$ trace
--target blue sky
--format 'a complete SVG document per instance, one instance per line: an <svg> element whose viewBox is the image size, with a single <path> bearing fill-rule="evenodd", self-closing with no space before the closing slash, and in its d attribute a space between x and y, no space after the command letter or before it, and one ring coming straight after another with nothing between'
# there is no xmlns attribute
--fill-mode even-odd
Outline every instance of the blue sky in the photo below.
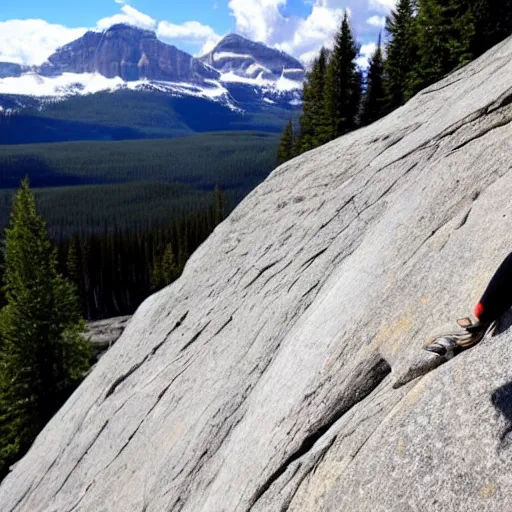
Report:
<svg viewBox="0 0 512 512"><path fill-rule="evenodd" d="M87 30L102 30L117 22L124 22L156 31L159 39L197 55L209 50L227 33L236 32L288 52L306 63L317 53L322 45L330 46L341 16L345 9L349 10L356 35L362 46L362 55L368 55L373 48L385 16L394 5L395 0L88 0L84 2L72 2L61 0L1 0L0 15L0 60L28 64L40 64L58 47L81 36Z"/></svg>

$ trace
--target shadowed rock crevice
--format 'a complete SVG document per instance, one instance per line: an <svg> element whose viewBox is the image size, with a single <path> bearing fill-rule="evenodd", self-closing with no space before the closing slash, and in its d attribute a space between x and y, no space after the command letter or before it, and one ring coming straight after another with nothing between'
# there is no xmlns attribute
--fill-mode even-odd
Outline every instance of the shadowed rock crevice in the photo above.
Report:
<svg viewBox="0 0 512 512"><path fill-rule="evenodd" d="M191 339L180 351L181 353L187 350L190 346L194 344L208 327L212 321L208 321Z"/></svg>
<svg viewBox="0 0 512 512"><path fill-rule="evenodd" d="M424 376L438 368L449 361L446 358L432 355L428 357L426 353L424 354L426 355L420 354L422 360L412 365L409 369L403 376L399 377L393 385L393 389L399 389L416 379Z"/></svg>
<svg viewBox="0 0 512 512"><path fill-rule="evenodd" d="M363 376L360 374L356 376L356 381L365 383L360 387L348 385L349 393L341 399L338 408L326 414L321 423L312 426L312 430L303 440L299 447L291 454L286 459L270 476L255 493L249 502L252 508L270 488L288 469L294 462L306 455L312 450L315 445L333 426L337 421L353 407L366 398L375 390L376 390L386 377L391 373L392 369L386 360L382 358L378 358L373 366L369 368Z"/></svg>
<svg viewBox="0 0 512 512"><path fill-rule="evenodd" d="M275 266L280 263L281 260L278 260L263 267L262 269L258 270L257 274L244 288L244 289L248 289L249 288L264 274L269 270Z"/></svg>
<svg viewBox="0 0 512 512"><path fill-rule="evenodd" d="M215 332L214 337L220 334L233 320L233 316L230 316L230 318Z"/></svg>
<svg viewBox="0 0 512 512"><path fill-rule="evenodd" d="M155 346L150 353L145 356L142 361L134 365L124 374L114 381L110 387L105 395L105 400L111 396L121 384L137 371L145 362L156 354L160 348L164 345L171 334L175 331L181 326L188 315L188 310L169 332L162 342Z"/></svg>
<svg viewBox="0 0 512 512"><path fill-rule="evenodd" d="M507 118L496 122L481 131L468 139L462 143L456 146L452 149L452 153L458 151L466 146L471 143L489 134L490 132L508 125L512 122L512 118Z"/></svg>
<svg viewBox="0 0 512 512"><path fill-rule="evenodd" d="M171 388L175 382L186 370L190 364L189 364L172 379L169 383L158 395L156 402L151 407L137 426L107 465L97 472L83 494L69 511L71 512L77 508L84 498L89 490L95 485L100 474L105 473L117 460L140 430L143 424L151 417L151 413L154 411L165 395ZM69 474L66 480L68 480L78 465L78 463ZM106 427L108 422L103 427L98 435L99 436ZM121 406L118 410L119 410L123 407Z"/></svg>
<svg viewBox="0 0 512 512"><path fill-rule="evenodd" d="M126 380L134 373L149 359L150 355L148 353L143 360L137 363L130 368L127 372L116 379L112 384L107 391L105 395L105 400L111 396L122 383Z"/></svg>
<svg viewBox="0 0 512 512"><path fill-rule="evenodd" d="M491 396L491 401L493 405L502 416L505 421L505 426L499 437L500 443L498 449L500 451L508 449L512 444L512 382L510 382L494 391Z"/></svg>
<svg viewBox="0 0 512 512"><path fill-rule="evenodd" d="M83 453L78 459L75 464L66 477L60 486L59 486L54 495L55 496L63 489L65 485L73 474L74 472L83 460L106 429L109 423L109 420L106 420L96 435Z"/></svg>

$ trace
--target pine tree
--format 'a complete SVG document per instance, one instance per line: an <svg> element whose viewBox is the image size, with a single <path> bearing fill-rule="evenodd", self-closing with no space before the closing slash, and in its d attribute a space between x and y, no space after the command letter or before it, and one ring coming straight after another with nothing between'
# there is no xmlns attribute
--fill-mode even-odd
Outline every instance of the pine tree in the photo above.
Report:
<svg viewBox="0 0 512 512"><path fill-rule="evenodd" d="M152 291L156 291L162 288L164 283L162 272L162 263L160 258L155 255L151 272L151 287Z"/></svg>
<svg viewBox="0 0 512 512"><path fill-rule="evenodd" d="M388 35L388 41L386 45L386 58L385 67L386 77L387 111L389 112L403 105L408 98L408 86L417 56L415 13L413 0L399 0L397 7L386 19L386 31Z"/></svg>
<svg viewBox="0 0 512 512"><path fill-rule="evenodd" d="M214 225L216 226L220 224L224 219L224 208L222 192L217 182L214 193Z"/></svg>
<svg viewBox="0 0 512 512"><path fill-rule="evenodd" d="M346 12L336 38L334 47L326 73L325 90L325 104L326 126L323 134L324 140L331 140L352 131L356 126L356 121L360 106L361 88L361 79L357 69L356 60L359 50L354 39L348 15Z"/></svg>
<svg viewBox="0 0 512 512"><path fill-rule="evenodd" d="M91 347L79 336L86 326L79 313L79 305L74 286L57 272L57 257L48 235L45 222L37 215L34 197L25 179L14 198L9 227L6 232L4 287L7 303L0 313L0 335L2 346L0 360L0 473L5 474L9 465L25 452L43 427L64 402L81 380L88 369L91 357Z"/></svg>
<svg viewBox="0 0 512 512"><path fill-rule="evenodd" d="M294 140L293 127L292 121L289 121L286 126L282 135L278 151L277 160L277 166L281 165L289 160L293 157L294 144Z"/></svg>
<svg viewBox="0 0 512 512"><path fill-rule="evenodd" d="M303 94L303 113L300 119L300 135L298 139L298 144L297 153L302 153L319 146L326 141L322 140L321 133L326 131L322 128L325 121L325 78L328 61L328 53L326 49L322 47L319 57L313 62L311 70L308 74L305 82Z"/></svg>
<svg viewBox="0 0 512 512"><path fill-rule="evenodd" d="M168 243L161 257L156 259L153 269L151 279L151 283L154 290L158 290L161 289L175 281L179 276L178 266L177 266L172 245L171 243Z"/></svg>
<svg viewBox="0 0 512 512"><path fill-rule="evenodd" d="M467 1L459 0L420 0L417 27L418 57L411 78L409 92L413 94L439 80L459 66L466 64L473 58L471 49L475 32L475 22Z"/></svg>
<svg viewBox="0 0 512 512"><path fill-rule="evenodd" d="M475 34L472 43L472 52L476 58L512 34L512 0L460 0L462 4L469 2L474 21Z"/></svg>
<svg viewBox="0 0 512 512"><path fill-rule="evenodd" d="M378 44L376 49L370 60L367 79L366 91L364 95L361 116L361 125L368 125L383 117L386 113L386 100L384 66L384 61L381 44L381 37L379 36Z"/></svg>
<svg viewBox="0 0 512 512"><path fill-rule="evenodd" d="M67 274L74 283L78 283L80 275L79 268L78 247L79 243L76 237L74 237L69 244L66 262Z"/></svg>
<svg viewBox="0 0 512 512"><path fill-rule="evenodd" d="M163 282L163 286L169 285L179 277L178 269L176 263L173 250L171 242L166 247L162 258L161 269L162 278Z"/></svg>

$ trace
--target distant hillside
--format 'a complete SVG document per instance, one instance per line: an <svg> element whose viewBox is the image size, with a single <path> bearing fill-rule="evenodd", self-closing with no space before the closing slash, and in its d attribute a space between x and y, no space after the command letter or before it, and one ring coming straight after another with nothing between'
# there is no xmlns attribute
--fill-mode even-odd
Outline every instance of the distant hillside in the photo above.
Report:
<svg viewBox="0 0 512 512"><path fill-rule="evenodd" d="M76 142L6 146L0 146L0 194L0 228L8 221L9 201L12 191L24 176L28 175L42 208L41 212L48 221L54 235L84 231L102 231L106 229L141 227L167 221L176 215L193 212L205 201L211 202L211 192L218 182L224 192L228 210L235 206L246 194L267 177L275 165L278 135L254 132L218 132L173 139L112 142Z"/></svg>
<svg viewBox="0 0 512 512"><path fill-rule="evenodd" d="M106 92L85 96L77 96L65 101L48 103L42 110L37 105L10 116L0 116L0 144L20 144L88 140L127 140L151 138L176 137L204 132L230 130L259 130L278 133L290 118L296 118L300 112L292 106L285 107L261 101L254 92L243 86L234 86L235 102L247 108L243 111L235 111L219 103L191 97L174 97L162 92L144 92L124 90L113 93ZM15 103L16 98L10 98L11 103Z"/></svg>
<svg viewBox="0 0 512 512"><path fill-rule="evenodd" d="M284 53L235 35L230 35L220 42L216 53L211 55L213 66L159 40L155 33L121 24L102 32L91 32L59 49L41 66L29 68L0 62L0 144L15 144L80 140L121 140L172 137L211 131L246 130L281 131L286 123L300 114L304 70L299 61Z"/></svg>

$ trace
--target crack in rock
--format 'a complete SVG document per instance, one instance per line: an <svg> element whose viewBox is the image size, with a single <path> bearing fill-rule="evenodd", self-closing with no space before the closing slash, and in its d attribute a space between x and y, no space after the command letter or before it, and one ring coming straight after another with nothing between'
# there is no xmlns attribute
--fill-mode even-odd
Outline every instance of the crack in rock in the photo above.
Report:
<svg viewBox="0 0 512 512"><path fill-rule="evenodd" d="M105 400L111 396L121 384L129 378L134 373L150 358L155 355L158 350L165 344L171 334L175 331L182 325L188 314L188 310L169 332L165 337L163 341L154 347L151 352L144 357L142 361L132 366L127 372L123 374L114 381L107 391L105 395Z"/></svg>
<svg viewBox="0 0 512 512"><path fill-rule="evenodd" d="M285 473L292 463L305 456L342 416L377 389L384 379L391 373L392 369L385 359L379 357L373 366L369 368L363 379L364 385L359 388L354 389L346 399L341 401L338 407L325 417L321 423L315 427L313 427L313 431L306 436L298 448L284 460L284 461L267 479L254 494L249 501L250 505L249 508L252 508L279 478Z"/></svg>
<svg viewBox="0 0 512 512"><path fill-rule="evenodd" d="M184 347L180 350L180 353L182 353L188 349L192 344L194 344L205 331L207 329L211 322L211 320L209 320L192 338L188 343L186 343Z"/></svg>

